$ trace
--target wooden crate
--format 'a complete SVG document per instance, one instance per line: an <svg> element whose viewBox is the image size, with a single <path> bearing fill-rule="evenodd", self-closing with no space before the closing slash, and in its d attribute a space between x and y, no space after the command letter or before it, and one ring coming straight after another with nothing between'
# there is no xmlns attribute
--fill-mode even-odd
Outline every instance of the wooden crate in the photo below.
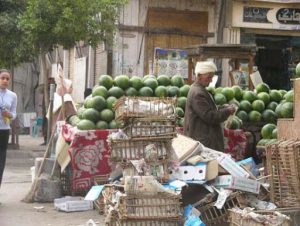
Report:
<svg viewBox="0 0 300 226"><path fill-rule="evenodd" d="M126 195L124 192L124 187L115 185L107 185L104 190L103 194L105 206L105 213L106 217L105 221L107 225L112 226L143 226L141 225L148 226L179 226L183 225L183 212L180 201L181 197L180 195L175 195L167 193L158 193L155 195L149 195L145 194L141 195ZM118 199L120 201L115 201Z"/></svg>
<svg viewBox="0 0 300 226"><path fill-rule="evenodd" d="M160 163L155 163L147 164L147 166L145 170L144 168L142 173L139 173L133 165L127 165L123 167L123 175L124 179L126 176L138 176L136 175L142 176L146 176L151 175L155 177L157 181L162 182L160 183L167 182L169 178L169 175L168 162L166 162L159 164Z"/></svg>
<svg viewBox="0 0 300 226"><path fill-rule="evenodd" d="M176 98L171 98L165 97L167 98L149 97L123 97L118 99L114 106L115 114L115 120L125 120L129 118L138 118L136 117L149 118L153 117L156 118L176 118Z"/></svg>
<svg viewBox="0 0 300 226"><path fill-rule="evenodd" d="M98 210L99 214L104 214L105 207L104 198L102 194L100 194L100 195L93 203L96 210ZM109 175L98 176L94 178L94 181L95 185L103 185L108 184L109 178L110 175L108 174Z"/></svg>
<svg viewBox="0 0 300 226"><path fill-rule="evenodd" d="M267 167L268 173L271 174L270 186L270 194L272 202L276 204L279 207L300 207L300 140L286 140L286 141L282 141L276 144L269 145L266 147Z"/></svg>
<svg viewBox="0 0 300 226"><path fill-rule="evenodd" d="M199 207L195 206L195 208L199 210L201 214L200 219L207 225L221 225L226 223L229 215L229 209L236 207L242 208L245 207L245 199L242 193L238 192L235 192L229 196L227 199L222 209L219 209L214 206L215 202L210 203L204 206Z"/></svg>
<svg viewBox="0 0 300 226"><path fill-rule="evenodd" d="M130 164L130 160L138 160L142 158L148 163L157 163L161 162L162 163L167 161L169 157L171 149L171 141L169 140L167 141L163 139L158 138L154 139L136 139L126 139L110 140L109 145L111 150L110 159L112 162L116 162L121 163L124 165Z"/></svg>
<svg viewBox="0 0 300 226"><path fill-rule="evenodd" d="M177 133L176 128L176 123L175 118L168 119L166 118L157 118L153 117L151 118L133 118L126 120L124 129L123 130L126 134L128 136L132 138L147 138L151 137L156 138L158 137L167 139L171 139L175 137L176 137Z"/></svg>
<svg viewBox="0 0 300 226"><path fill-rule="evenodd" d="M242 212L234 208L234 209L229 210L229 226L263 226L267 225L286 226L291 226L291 219L287 216L275 211L271 212L253 212L250 214L261 216L259 219L261 220L264 216L263 215L267 216L266 215L270 216L269 218L265 218L265 220L261 222L258 222L253 219L250 215L243 215ZM281 215L282 219L282 223L277 216Z"/></svg>
<svg viewBox="0 0 300 226"><path fill-rule="evenodd" d="M180 202L181 196L177 195L173 195L165 193L161 194L159 193L156 195L138 195L140 194L122 196L120 197L119 210L119 219L130 220L160 220L179 221L182 217L182 213L183 213Z"/></svg>

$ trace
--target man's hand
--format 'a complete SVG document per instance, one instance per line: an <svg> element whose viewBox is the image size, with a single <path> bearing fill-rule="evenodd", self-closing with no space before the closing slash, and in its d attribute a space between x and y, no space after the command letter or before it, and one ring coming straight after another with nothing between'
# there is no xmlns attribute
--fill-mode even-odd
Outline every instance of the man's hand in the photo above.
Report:
<svg viewBox="0 0 300 226"><path fill-rule="evenodd" d="M226 109L231 113L229 114L234 114L237 110L237 106L233 104L229 105Z"/></svg>

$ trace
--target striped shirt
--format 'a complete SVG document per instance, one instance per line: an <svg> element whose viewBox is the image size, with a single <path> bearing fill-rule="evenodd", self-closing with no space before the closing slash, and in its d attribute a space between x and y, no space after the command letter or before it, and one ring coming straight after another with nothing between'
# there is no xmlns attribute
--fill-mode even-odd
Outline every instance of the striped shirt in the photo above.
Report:
<svg viewBox="0 0 300 226"><path fill-rule="evenodd" d="M11 115L12 116L11 120L15 119L16 117L17 98L17 94L7 89L0 89L0 130L5 130L10 129L10 123L5 122L2 115L2 110L3 108L7 110Z"/></svg>

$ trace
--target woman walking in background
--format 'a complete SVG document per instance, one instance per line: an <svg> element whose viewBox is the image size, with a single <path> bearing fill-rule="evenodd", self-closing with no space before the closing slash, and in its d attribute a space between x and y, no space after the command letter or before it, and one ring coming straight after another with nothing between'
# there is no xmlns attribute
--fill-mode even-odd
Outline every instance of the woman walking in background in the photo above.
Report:
<svg viewBox="0 0 300 226"><path fill-rule="evenodd" d="M8 89L9 83L10 83L11 75L9 71L5 69L0 69L0 186L1 188L2 178L3 174L6 160L6 154L8 145L10 125L11 120L15 119L16 117L17 97L16 93L13 92Z"/></svg>

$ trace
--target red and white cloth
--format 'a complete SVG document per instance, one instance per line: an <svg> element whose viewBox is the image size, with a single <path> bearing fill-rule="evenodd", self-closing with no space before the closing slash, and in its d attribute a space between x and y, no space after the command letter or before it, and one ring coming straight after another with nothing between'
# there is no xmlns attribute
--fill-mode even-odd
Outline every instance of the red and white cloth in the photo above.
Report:
<svg viewBox="0 0 300 226"><path fill-rule="evenodd" d="M71 159L72 175L72 180L71 191L76 192L90 189L90 187L94 185L94 182L97 177L105 176L111 172L111 166L109 163L109 157L110 153L107 142L107 137L109 133L109 130L91 130L83 131L71 126L65 123L62 127L62 134L66 142L70 142L70 146L68 150Z"/></svg>
<svg viewBox="0 0 300 226"><path fill-rule="evenodd" d="M241 160L245 158L246 148L247 144L247 140L246 135L244 131L240 129L233 130L227 129L225 127L224 132L224 151L229 154L236 160Z"/></svg>

